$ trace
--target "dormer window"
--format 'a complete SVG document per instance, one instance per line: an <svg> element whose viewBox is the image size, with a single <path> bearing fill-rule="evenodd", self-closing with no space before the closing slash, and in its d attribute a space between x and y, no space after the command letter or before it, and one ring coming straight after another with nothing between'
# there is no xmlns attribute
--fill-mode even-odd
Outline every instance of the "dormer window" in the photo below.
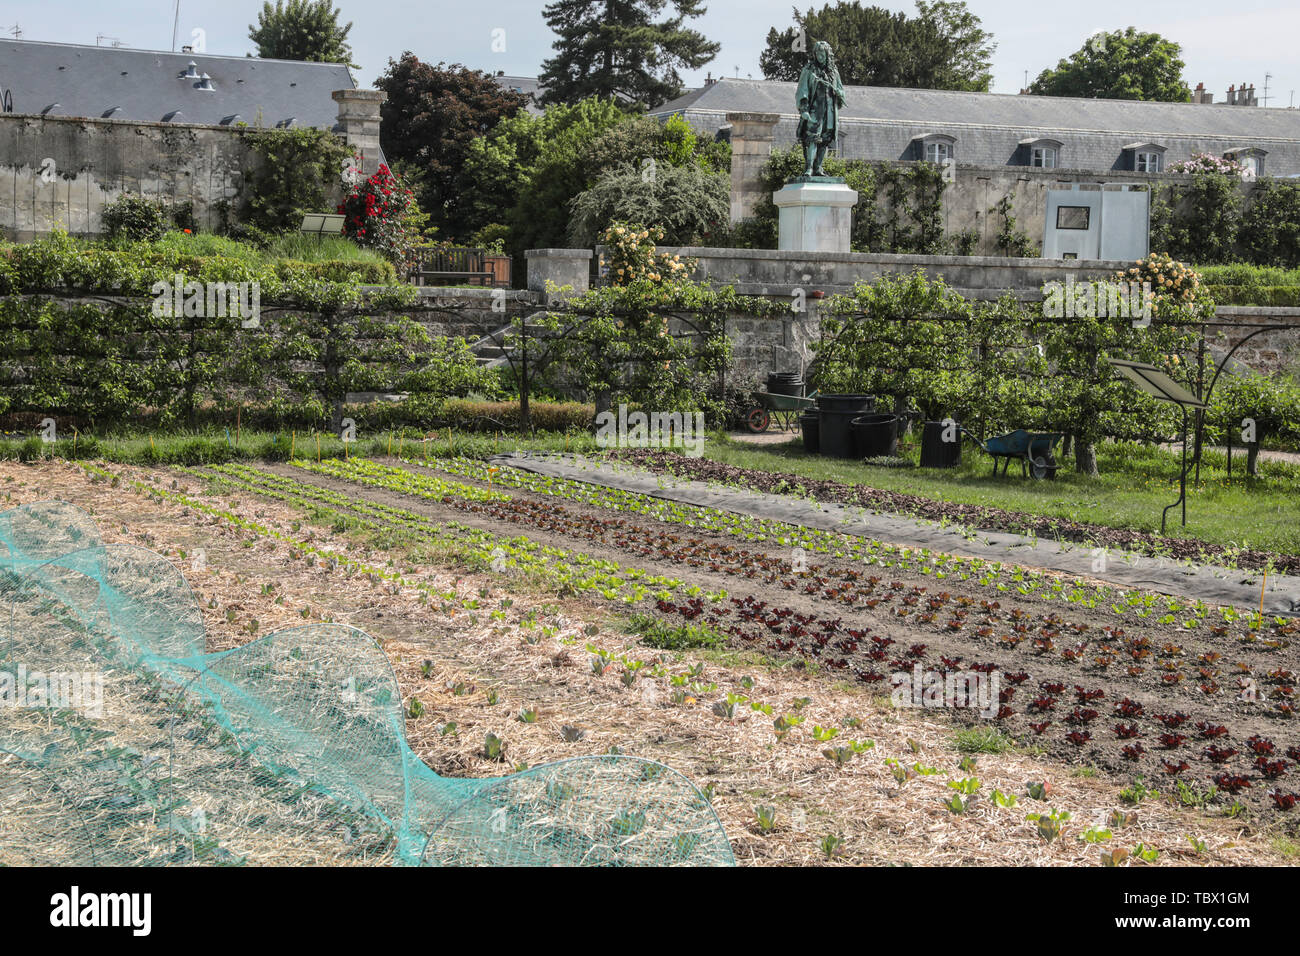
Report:
<svg viewBox="0 0 1300 956"><path fill-rule="evenodd" d="M1038 168L1053 169L1058 167L1060 163L1060 153L1062 142L1047 138L1031 138L1020 141L1020 145L1024 151L1026 165Z"/></svg>
<svg viewBox="0 0 1300 956"><path fill-rule="evenodd" d="M1125 167L1138 172L1158 173L1163 171L1165 167L1164 157L1166 147L1151 142L1136 142L1125 145L1123 149L1129 159Z"/></svg>
<svg viewBox="0 0 1300 956"><path fill-rule="evenodd" d="M955 158L955 138L951 135L940 133L927 133L913 137L912 144L912 154L910 158L922 160L937 165L942 165Z"/></svg>
<svg viewBox="0 0 1300 956"><path fill-rule="evenodd" d="M1243 179L1256 179L1264 174L1265 157L1268 151L1255 147L1242 147L1225 151L1224 158L1237 161L1243 168Z"/></svg>

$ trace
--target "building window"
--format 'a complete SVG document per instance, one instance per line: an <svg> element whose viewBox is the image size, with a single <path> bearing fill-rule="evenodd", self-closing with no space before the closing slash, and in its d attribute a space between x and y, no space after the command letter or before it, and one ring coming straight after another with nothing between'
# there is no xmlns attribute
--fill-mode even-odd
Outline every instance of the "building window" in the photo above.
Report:
<svg viewBox="0 0 1300 956"><path fill-rule="evenodd" d="M1061 230L1088 230L1090 221L1090 206L1069 206L1063 205L1057 207L1057 216L1056 229Z"/></svg>
<svg viewBox="0 0 1300 956"><path fill-rule="evenodd" d="M1030 165L1034 167L1045 168L1056 168L1058 164L1058 151L1056 147L1048 146L1035 146L1031 148Z"/></svg>
<svg viewBox="0 0 1300 956"><path fill-rule="evenodd" d="M1159 152L1151 151L1140 151L1136 153L1135 162L1135 170L1141 172L1157 173L1161 171L1161 156Z"/></svg>
<svg viewBox="0 0 1300 956"><path fill-rule="evenodd" d="M927 162L938 164L944 164L952 155L952 147L949 143L935 141L925 144L925 158Z"/></svg>
<svg viewBox="0 0 1300 956"><path fill-rule="evenodd" d="M1249 180L1257 179L1265 173L1265 159L1266 151L1255 147L1250 147L1230 150L1224 154L1226 158L1234 160L1243 166L1243 178Z"/></svg>

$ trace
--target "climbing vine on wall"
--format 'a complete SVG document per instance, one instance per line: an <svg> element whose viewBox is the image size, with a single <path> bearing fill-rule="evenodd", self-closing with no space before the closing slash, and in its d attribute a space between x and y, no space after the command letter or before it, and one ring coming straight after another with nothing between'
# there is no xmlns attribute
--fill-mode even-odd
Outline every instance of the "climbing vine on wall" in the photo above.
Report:
<svg viewBox="0 0 1300 956"><path fill-rule="evenodd" d="M954 250L953 241L944 237L942 221L942 199L946 187L941 166L920 162L903 165L862 160L846 160L831 155L825 162L827 175L843 177L849 186L860 194L854 217L852 247L854 251L869 252L941 254ZM753 219L739 226L731 239L735 245L763 248L776 248L778 211L770 195L802 171L803 157L797 146L786 150L774 150L763 169L764 195L757 208Z"/></svg>

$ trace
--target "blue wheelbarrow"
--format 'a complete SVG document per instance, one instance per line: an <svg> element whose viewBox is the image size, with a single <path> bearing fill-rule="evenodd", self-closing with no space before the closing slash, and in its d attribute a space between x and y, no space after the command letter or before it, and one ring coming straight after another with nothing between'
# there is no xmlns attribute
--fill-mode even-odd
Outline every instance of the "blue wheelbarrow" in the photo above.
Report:
<svg viewBox="0 0 1300 956"><path fill-rule="evenodd" d="M963 426L962 431L982 450L994 459L993 475L997 476L999 463L1002 463L1002 475L1005 476L1011 460L1019 460L1023 474L1039 480L1055 479L1059 466L1054 453L1056 445L1064 438L1064 433L1043 433L1031 432L1021 429L982 441Z"/></svg>

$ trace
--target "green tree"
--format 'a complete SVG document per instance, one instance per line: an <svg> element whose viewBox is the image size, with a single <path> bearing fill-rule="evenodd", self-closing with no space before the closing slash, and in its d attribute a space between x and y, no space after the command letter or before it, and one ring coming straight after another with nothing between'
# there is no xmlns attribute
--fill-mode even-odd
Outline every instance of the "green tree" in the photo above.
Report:
<svg viewBox="0 0 1300 956"><path fill-rule="evenodd" d="M927 89L987 90L991 80L991 36L981 28L979 18L967 9L964 2L918 2L918 15L913 17L855 1L824 5L821 10L793 11L795 25L781 32L773 28L768 32L766 48L760 56L760 68L768 79L796 81L814 41L828 41L834 51L844 84Z"/></svg>
<svg viewBox="0 0 1300 956"><path fill-rule="evenodd" d="M407 50L398 61L390 60L386 72L375 80L375 87L389 94L381 109L381 143L388 158L416 192L421 208L428 213L435 228L447 227L457 235L463 228L456 182L472 144L495 128L503 120L517 115L527 102L526 97L500 86L489 74L462 66L424 63Z"/></svg>
<svg viewBox="0 0 1300 956"><path fill-rule="evenodd" d="M963 0L917 0L917 7L920 18L934 23L950 48L950 54L941 67L940 81L935 88L988 92L992 82L992 54L997 50L992 34L984 30L980 18L969 9Z"/></svg>
<svg viewBox="0 0 1300 956"><path fill-rule="evenodd" d="M592 98L573 105L551 106L541 117L522 113L506 120L471 145L456 186L461 228L471 232L497 222L509 226L508 247L516 254L526 249L568 243L569 203L610 170L631 166L641 171L651 159L658 169L692 165L707 173L729 170L729 146L698 135L679 117L662 123L647 117L630 117L609 100Z"/></svg>
<svg viewBox="0 0 1300 956"><path fill-rule="evenodd" d="M682 94L683 86L678 68L697 69L714 59L721 46L683 24L687 19L701 16L705 11L701 0L554 0L543 9L546 22L557 35L554 45L556 55L544 62L540 80L544 90L542 104L573 103L590 96L616 99L625 105L643 109L651 108ZM662 19L656 19L668 6L672 11Z"/></svg>
<svg viewBox="0 0 1300 956"><path fill-rule="evenodd" d="M1300 184L1292 181L1279 181L1269 177L1258 180L1240 226L1239 241L1244 255L1254 264L1292 268L1300 267Z"/></svg>
<svg viewBox="0 0 1300 956"><path fill-rule="evenodd" d="M1242 225L1243 198L1240 177L1227 173L1202 171L1193 174L1189 183L1171 183L1160 191L1152 209L1152 248L1169 254L1180 260L1209 264L1234 262L1239 229Z"/></svg>
<svg viewBox="0 0 1300 956"><path fill-rule="evenodd" d="M346 40L352 26L351 22L341 27L338 21L341 11L332 7L330 0L276 0L275 7L266 1L258 15L258 25L249 25L249 37L257 46L257 56L264 58L341 63L357 68L351 61L352 50Z"/></svg>
<svg viewBox="0 0 1300 956"><path fill-rule="evenodd" d="M340 183L344 165L353 156L349 147L330 131L312 128L250 130L246 135L250 147L261 159L248 173L244 197L248 221L259 229L272 233L282 232L299 226L303 213L318 212L330 208L329 195Z"/></svg>
<svg viewBox="0 0 1300 956"><path fill-rule="evenodd" d="M646 225L663 229L662 241L668 245L689 245L725 230L729 213L730 177L722 173L708 172L693 163L678 166L654 164L630 165L605 171L590 188L578 194L570 203L569 241L578 247L591 247L601 230L613 222L635 216Z"/></svg>
<svg viewBox="0 0 1300 956"><path fill-rule="evenodd" d="M1029 88L1031 93L1041 95L1179 102L1190 101L1190 90L1181 76L1184 68L1180 45L1157 34L1140 32L1131 26L1123 30L1098 33L1088 38L1079 50L1058 62L1056 68L1042 71Z"/></svg>

